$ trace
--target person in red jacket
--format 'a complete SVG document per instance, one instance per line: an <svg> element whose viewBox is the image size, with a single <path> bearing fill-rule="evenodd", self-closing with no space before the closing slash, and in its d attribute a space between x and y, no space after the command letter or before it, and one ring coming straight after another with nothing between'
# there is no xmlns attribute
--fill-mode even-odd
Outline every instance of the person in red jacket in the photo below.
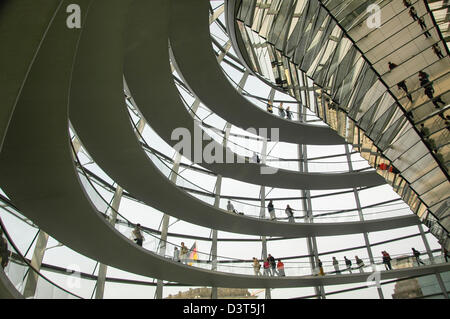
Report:
<svg viewBox="0 0 450 319"><path fill-rule="evenodd" d="M270 268L270 264L267 258L264 260L263 267L264 268L263 275L265 276L269 276L271 275Z"/></svg>
<svg viewBox="0 0 450 319"><path fill-rule="evenodd" d="M391 262L391 258L389 254L385 251L382 251L383 259L383 263L385 266L386 270L392 270Z"/></svg>
<svg viewBox="0 0 450 319"><path fill-rule="evenodd" d="M279 258L277 265L278 275L284 277L285 275L284 267L284 263Z"/></svg>

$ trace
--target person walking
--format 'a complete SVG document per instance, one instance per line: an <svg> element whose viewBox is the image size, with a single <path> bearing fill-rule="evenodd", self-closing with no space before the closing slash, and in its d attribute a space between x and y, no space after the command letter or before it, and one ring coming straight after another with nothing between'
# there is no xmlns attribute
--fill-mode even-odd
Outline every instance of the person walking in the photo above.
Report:
<svg viewBox="0 0 450 319"><path fill-rule="evenodd" d="M407 97L412 104L413 101L412 96L409 92L405 81L402 81L397 84L398 89L400 89L404 91L406 93Z"/></svg>
<svg viewBox="0 0 450 319"><path fill-rule="evenodd" d="M285 212L288 217L288 221L291 223L295 223L295 221L292 209L291 208L288 204L285 210Z"/></svg>
<svg viewBox="0 0 450 319"><path fill-rule="evenodd" d="M389 254L385 251L382 252L383 258L383 263L385 266L386 270L392 270L391 261L392 260Z"/></svg>
<svg viewBox="0 0 450 319"><path fill-rule="evenodd" d="M414 6L411 6L409 12L410 16L412 17L414 21L417 21L419 17L418 18L417 12Z"/></svg>
<svg viewBox="0 0 450 319"><path fill-rule="evenodd" d="M361 273L365 272L363 270L364 265L365 267L363 260L361 259L357 256L355 256L355 260L359 270L360 270Z"/></svg>
<svg viewBox="0 0 450 319"><path fill-rule="evenodd" d="M436 43L435 43L432 48L434 53L436 54L439 59L443 59L444 57L444 56L438 44Z"/></svg>
<svg viewBox="0 0 450 319"><path fill-rule="evenodd" d="M271 269L271 272L272 276L278 275L276 264L275 258L270 254L269 254L267 259L268 259Z"/></svg>
<svg viewBox="0 0 450 319"><path fill-rule="evenodd" d="M347 271L348 270L352 275L352 271L351 268L352 264L351 260L347 259L345 255L344 257Z"/></svg>
<svg viewBox="0 0 450 319"><path fill-rule="evenodd" d="M432 37L430 33L427 29L427 26L423 17L419 17L418 20L418 22L422 30L425 31L424 34L427 37L425 38L429 38Z"/></svg>
<svg viewBox="0 0 450 319"><path fill-rule="evenodd" d="M278 275L282 277L286 276L285 275L284 264L281 260L282 259L278 259L277 267Z"/></svg>
<svg viewBox="0 0 450 319"><path fill-rule="evenodd" d="M318 260L317 264L318 262L319 272L319 276L324 276L325 274L323 268L323 264L319 258Z"/></svg>
<svg viewBox="0 0 450 319"><path fill-rule="evenodd" d="M144 238L141 232L141 225L138 223L134 229L132 233L134 237L134 242L135 240L136 244L142 247L144 239Z"/></svg>
<svg viewBox="0 0 450 319"><path fill-rule="evenodd" d="M266 258L263 263L263 269L264 267L263 275L266 276L271 276L270 265L270 264L267 258Z"/></svg>
<svg viewBox="0 0 450 319"><path fill-rule="evenodd" d="M261 266L259 260L255 257L253 257L253 267L255 275L256 276L262 276L260 270Z"/></svg>
<svg viewBox="0 0 450 319"><path fill-rule="evenodd" d="M181 263L185 264L187 263L187 259L188 249L185 245L184 242L181 242L180 255L180 259Z"/></svg>
<svg viewBox="0 0 450 319"><path fill-rule="evenodd" d="M421 127L420 130L421 135L425 138L428 138L430 134L430 132L429 128L425 127L425 124L423 123L421 123L420 126Z"/></svg>
<svg viewBox="0 0 450 319"><path fill-rule="evenodd" d="M420 258L420 252L415 249L416 248L411 248L413 253L413 255L415 258L418 266L420 266L420 264L425 265L425 264Z"/></svg>
<svg viewBox="0 0 450 319"><path fill-rule="evenodd" d="M423 71L419 71L418 76L419 76L419 80L422 82L423 81L429 82L429 74Z"/></svg>
<svg viewBox="0 0 450 319"><path fill-rule="evenodd" d="M339 263L337 259L335 258L337 257L332 257L332 263L334 267L335 271L336 274L340 274L341 272L339 268Z"/></svg>
<svg viewBox="0 0 450 319"><path fill-rule="evenodd" d="M279 108L279 115L281 118L285 118L286 114L286 113L283 107L283 102L281 102Z"/></svg>
<svg viewBox="0 0 450 319"><path fill-rule="evenodd" d="M173 257L174 261L179 262L180 262L180 252L178 248L179 247L175 247L174 249L174 253Z"/></svg>
<svg viewBox="0 0 450 319"><path fill-rule="evenodd" d="M269 103L267 105L267 112L268 112L272 114L273 114L273 108L272 103L270 100Z"/></svg>
<svg viewBox="0 0 450 319"><path fill-rule="evenodd" d="M431 100L435 107L435 108L439 109L440 108L439 103L440 103L444 106L447 104L442 100L443 99L439 96L435 98L434 95L435 91L431 83L425 86L425 95Z"/></svg>
<svg viewBox="0 0 450 319"><path fill-rule="evenodd" d="M418 75L421 87L424 88L425 88L430 85L432 85L429 80L429 74L423 71L419 71Z"/></svg>
<svg viewBox="0 0 450 319"><path fill-rule="evenodd" d="M273 202L274 201L270 200L268 206L267 206L269 214L270 214L271 220L275 220L276 219L274 207Z"/></svg>
<svg viewBox="0 0 450 319"><path fill-rule="evenodd" d="M292 111L291 113L289 105L286 109L286 113L287 119L292 120Z"/></svg>

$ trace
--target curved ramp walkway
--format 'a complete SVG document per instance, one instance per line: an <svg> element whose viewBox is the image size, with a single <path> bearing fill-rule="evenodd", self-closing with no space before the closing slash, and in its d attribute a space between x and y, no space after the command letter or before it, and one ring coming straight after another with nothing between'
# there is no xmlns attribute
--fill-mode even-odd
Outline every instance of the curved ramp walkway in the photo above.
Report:
<svg viewBox="0 0 450 319"><path fill-rule="evenodd" d="M0 299L24 299L23 295L20 294L14 286L6 275L2 267L0 267Z"/></svg>
<svg viewBox="0 0 450 319"><path fill-rule="evenodd" d="M178 139L172 138L173 131L178 128L186 128L189 132L189 147L181 151L182 155L208 169L220 175L253 184L288 189L301 189L316 190L350 188L365 186L376 186L384 184L385 180L374 171L368 172L331 173L303 173L280 169L275 172L270 168L254 163L244 163L245 159L235 154L229 149L218 143L194 138L202 134L201 130L189 114L179 97L179 93L173 81L169 61L169 52L167 48L168 26L167 22L170 16L169 8L170 2L168 1L160 6L152 5L152 11L158 12L149 19L147 11L133 11L133 19L129 22L127 30L124 71L126 80L131 94L144 118L150 123L152 128L170 145L174 146L178 143ZM203 160L196 160L195 152L203 154L202 150L211 149L210 143L223 154L219 163L208 163ZM198 151L195 145L196 140L202 141L202 148ZM99 86L108 84L103 81L97 81L96 90ZM261 174L269 169L274 174ZM182 29L181 25L177 26Z"/></svg>
<svg viewBox="0 0 450 319"><path fill-rule="evenodd" d="M386 228L390 229L417 224L416 216L407 216L361 222L317 224L292 224L276 222L232 214L207 204L182 190L164 176L148 157L140 145L132 128L122 94L122 53L114 36L104 36L110 33L117 35L121 31L115 29L116 21L106 26L101 18L91 24L87 24L80 41L75 65L73 73L69 111L72 123L80 139L92 157L109 176L125 189L147 204L167 214L197 225L230 232L256 235L301 237L310 235L323 236L382 230ZM135 15L131 13L146 12L146 19L154 20L161 16L161 12L153 10L155 17L149 16L148 7L137 4L130 9L130 14L136 22ZM157 8L156 3L152 3L151 8ZM150 86L147 90L154 90Z"/></svg>
<svg viewBox="0 0 450 319"><path fill-rule="evenodd" d="M78 49L82 54L82 44L92 38L93 33L84 40L80 31L60 27L65 23L66 14L64 5L58 12L52 25L49 30L49 36L41 47L40 53L32 67L15 109L0 158L0 177L4 190L23 214L35 222L40 228L65 245L88 257L113 267L134 273L155 278L195 285L230 287L270 287L274 288L308 286L315 285L317 281L327 284L347 283L365 280L362 274L330 278L295 277L285 278L268 278L260 279L256 277L215 272L193 268L165 259L138 246L114 229L96 210L88 200L77 176L69 143L68 124L68 103L70 94L72 72ZM120 0L71 0L63 1L65 5L76 3L82 8L85 31L91 27L99 33L110 29L109 21L121 21L126 1ZM391 278L448 269L449 265L432 266L388 272L385 278ZM212 214L217 221L225 222L231 217L223 219L220 214ZM105 14L112 19L98 19ZM58 64L55 68L55 56L58 56ZM246 218L236 218L241 224ZM161 187L156 183L155 191ZM171 202L177 202L177 198L172 198ZM265 223L276 229L272 223ZM282 230L289 229L286 224ZM157 193L153 196L161 198Z"/></svg>
<svg viewBox="0 0 450 319"><path fill-rule="evenodd" d="M201 0L184 1L180 0L169 1L171 5L170 20L170 45L172 49L177 67L186 83L206 106L230 123L245 130L249 128L267 128L270 133L270 128L279 128L279 135L280 141L299 144L320 145L333 145L346 143L343 139L329 127L311 125L285 120L261 110L243 97L228 81L218 63L212 47L209 19L209 2Z"/></svg>
<svg viewBox="0 0 450 319"><path fill-rule="evenodd" d="M1 2L0 15L0 43L2 43L2 48L0 52L0 69L2 74L0 77L0 99L2 102L0 109L0 151L1 151L4 138L18 97L21 91L24 79L26 79L28 74L28 70L40 48L40 43L46 36L46 29L56 11L61 4L60 0L49 0L44 3L41 1L27 0L21 1L5 0Z"/></svg>

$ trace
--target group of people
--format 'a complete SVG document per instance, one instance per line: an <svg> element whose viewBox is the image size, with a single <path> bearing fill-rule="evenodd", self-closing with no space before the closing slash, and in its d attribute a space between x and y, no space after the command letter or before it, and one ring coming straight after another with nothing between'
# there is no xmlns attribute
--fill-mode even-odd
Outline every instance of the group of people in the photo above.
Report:
<svg viewBox="0 0 450 319"><path fill-rule="evenodd" d="M285 276L284 263L279 258L277 263L275 259L271 254L268 254L268 257L264 259L263 264L263 274L260 273L261 265L259 261L256 257L253 257L253 266L254 272L256 276L275 276L275 275L283 277Z"/></svg>
<svg viewBox="0 0 450 319"><path fill-rule="evenodd" d="M436 108L440 108L439 103L446 104L440 97L434 98L434 89L432 84L429 80L429 75L422 71L418 73L421 85L421 86L425 91L425 95L431 99ZM432 36L428 30L426 23L423 17L419 17L415 8L410 2L409 0L403 0L405 7L409 8L409 13L413 20L418 22L419 25L424 32L426 38L432 38ZM413 103L412 95L409 93L406 81L402 81L397 84L397 89L405 91L407 98ZM432 49L434 53L439 59L443 59L444 55L438 43L432 44ZM388 62L388 67L391 72L395 68L399 65L391 62Z"/></svg>
<svg viewBox="0 0 450 319"><path fill-rule="evenodd" d="M341 270L339 266L339 261L335 258L337 257L332 257L332 263L335 270L335 272L333 273L339 274L343 271L347 271L352 274L352 270L356 269L360 271L362 273L365 266L364 261L357 256L355 256L355 263L357 267L356 268L352 268L353 262L345 256L344 255L344 259L346 267L344 270ZM386 251L382 251L381 253L383 257L382 258L383 263L385 266L386 270L392 270L391 261L392 260L390 256ZM323 267L322 266L322 262L318 258L319 275L324 275Z"/></svg>
<svg viewBox="0 0 450 319"><path fill-rule="evenodd" d="M260 273L261 265L258 259L253 256L253 268L256 276L285 276L284 264L279 258L277 263L275 259L270 253L268 257L263 260L263 274ZM352 274L352 269L359 269L362 273L365 265L362 259L355 255L355 260L356 268L352 268L353 262L345 256L344 257L346 268L342 271L339 266L339 262L336 257L332 257L332 263L336 274L339 274L343 271L348 271ZM0 264L4 269L8 263L8 252L7 241L3 237L2 231L0 228ZM181 242L181 248L175 247L173 259L178 262L186 264L188 260L189 249L185 246L184 242ZM137 224L132 233L136 244L142 247L144 239L142 232L141 225ZM382 251L382 261L385 266L386 270L392 270L391 260L392 259L387 251ZM412 253L416 260L418 266L426 264L420 259L421 253L414 248L412 248ZM317 258L318 275L324 276L325 275L322 261ZM272 200L269 203L268 208L273 220L275 219L274 207ZM286 211L288 215L290 222L294 222L293 217L292 209L287 205ZM448 262L448 251L443 247L442 251L446 262ZM230 201L228 201L228 210L238 213L234 209Z"/></svg>
<svg viewBox="0 0 450 319"><path fill-rule="evenodd" d="M356 270L357 269L359 269L361 273L362 271L363 273L363 267L365 267L363 260L358 257L359 256L355 256L355 262L357 266ZM339 266L339 261L335 258L337 257L332 257L332 263L336 274L340 274L341 270ZM344 271L346 270L350 273L352 273L352 261L345 256L344 257L346 268ZM323 272L323 268L321 268L321 263L319 258L319 274L321 275L325 274Z"/></svg>
<svg viewBox="0 0 450 319"><path fill-rule="evenodd" d="M285 211L286 214L290 223L295 223L295 222L294 214L292 208L288 205L287 204ZM270 200L268 206L267 205L268 210L271 220L276 220L275 209L273 204L273 200Z"/></svg>
<svg viewBox="0 0 450 319"><path fill-rule="evenodd" d="M418 75L421 87L424 88L425 95L431 100L435 107L435 108L439 109L442 107L438 104L440 103L443 107L447 104L442 100L443 99L439 96L435 98L434 95L435 91L433 85L433 84L429 79L429 74L423 71L420 71ZM443 115L440 116L443 117Z"/></svg>
<svg viewBox="0 0 450 319"><path fill-rule="evenodd" d="M378 164L377 168L383 171L388 171L392 173L396 174L400 173L398 172L400 171L391 165L387 165L386 163L382 163Z"/></svg>
<svg viewBox="0 0 450 319"><path fill-rule="evenodd" d="M439 109L441 108L440 104L445 107L446 103L442 100L441 96L435 97L435 90L432 83L429 79L429 74L423 71L419 71L418 75L421 87L424 89L424 93L432 102L435 108ZM412 94L409 92L405 79L397 84L397 87L405 92L408 99L413 102ZM396 69L397 65L391 62L388 62L388 66L390 70ZM439 115L442 117L444 115Z"/></svg>
<svg viewBox="0 0 450 319"><path fill-rule="evenodd" d="M271 221L275 221L276 219L275 209L273 204L273 200L270 200L268 205L267 207L270 217ZM295 223L295 219L293 209L289 206L291 205L287 205L285 211L286 214L289 222L291 223ZM243 215L243 213L238 212L234 207L234 206L229 199L227 206L227 211L231 213L234 213Z"/></svg>
<svg viewBox="0 0 450 319"><path fill-rule="evenodd" d="M279 116L283 118L288 118L286 119L292 120L292 113L289 106L285 109L284 110L283 103L284 102L281 102L278 109L279 109ZM269 101L267 105L267 112L273 114L273 106L272 101Z"/></svg>
<svg viewBox="0 0 450 319"><path fill-rule="evenodd" d="M175 247L174 250L174 254L173 259L178 262L180 262L184 264L186 264L188 260L188 255L189 249L185 246L184 242L181 242L181 246L179 250L178 247Z"/></svg>
<svg viewBox="0 0 450 319"><path fill-rule="evenodd" d="M274 257L270 254L268 254L268 257L264 259L263 264L263 274L261 274L261 264L257 258L253 257L253 266L254 272L256 276L285 276L284 264L279 258L277 263ZM339 262L333 255L332 259L332 263L336 274L341 274L342 271L347 271L351 274L353 270L357 269L362 273L365 266L364 261L356 255L355 257L355 263L357 267L352 268L353 262L344 255L344 260L346 268L341 270L339 266ZM386 251L382 251L383 263L387 270L392 270L391 261L391 257ZM317 265L318 271L317 275L324 276L325 274L322 261L319 259L317 259ZM413 248L413 253L418 263L425 264L419 259L420 253Z"/></svg>
<svg viewBox="0 0 450 319"><path fill-rule="evenodd" d="M405 7L409 8L409 13L413 20L418 22L419 25L424 33L425 37L428 38L432 38L432 36L428 29L427 25L423 17L419 17L417 12L415 8L410 2L409 0L404 0L403 2L405 6ZM438 44L436 42L432 47L433 52L436 54L439 59L445 58Z"/></svg>

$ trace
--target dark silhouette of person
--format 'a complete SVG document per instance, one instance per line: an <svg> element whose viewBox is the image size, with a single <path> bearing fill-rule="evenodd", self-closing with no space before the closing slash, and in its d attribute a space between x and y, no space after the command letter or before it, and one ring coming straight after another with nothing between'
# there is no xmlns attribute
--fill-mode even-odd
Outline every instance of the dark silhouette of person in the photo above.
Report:
<svg viewBox="0 0 450 319"><path fill-rule="evenodd" d="M352 272L351 268L352 264L351 260L347 259L345 255L344 257L345 263L348 271L351 273L352 273Z"/></svg>
<svg viewBox="0 0 450 319"><path fill-rule="evenodd" d="M420 131L423 137L426 138L429 136L430 132L428 128L426 127L425 126L423 122L421 125L420 123L421 128Z"/></svg>
<svg viewBox="0 0 450 319"><path fill-rule="evenodd" d="M292 120L292 112L290 111L290 107L288 106L286 110L286 115L289 120Z"/></svg>
<svg viewBox="0 0 450 319"><path fill-rule="evenodd" d="M430 33L427 29L427 26L425 21L423 17L419 17L418 20L418 22L422 30L425 31L424 36L425 34L426 38L428 38L432 37Z"/></svg>
<svg viewBox="0 0 450 319"><path fill-rule="evenodd" d="M434 44L432 48L434 53L438 56L439 59L443 59L444 57L444 56L438 44L436 44L438 43Z"/></svg>
<svg viewBox="0 0 450 319"><path fill-rule="evenodd" d="M435 98L434 95L435 91L431 83L425 87L425 95L431 100L435 107L435 108L440 109L440 107L439 103L443 104L441 105L444 106L447 104L442 100L443 99L439 96Z"/></svg>
<svg viewBox="0 0 450 319"><path fill-rule="evenodd" d="M420 252L418 251L414 248L412 248L413 254L417 262L418 266L420 266L420 264L425 265L425 264L420 258Z"/></svg>
<svg viewBox="0 0 450 319"><path fill-rule="evenodd" d="M398 89L402 89L407 94L407 98L411 101L409 102L413 102L413 100L411 94L409 92L405 81L402 81L397 84Z"/></svg>
<svg viewBox="0 0 450 319"><path fill-rule="evenodd" d="M407 6L407 8L411 6L411 4L409 0L403 0L403 4L404 4L406 8Z"/></svg>
<svg viewBox="0 0 450 319"><path fill-rule="evenodd" d="M424 80L429 81L429 74L423 71L419 71L419 80L422 81Z"/></svg>
<svg viewBox="0 0 450 319"><path fill-rule="evenodd" d="M390 71L391 71L397 67L398 65L394 63L390 62L388 62L388 66Z"/></svg>
<svg viewBox="0 0 450 319"><path fill-rule="evenodd" d="M385 251L382 252L383 258L383 263L385 266L386 270L392 270L391 262L391 258L389 254Z"/></svg>
<svg viewBox="0 0 450 319"><path fill-rule="evenodd" d="M274 201L270 200L268 206L267 206L269 214L270 214L271 220L275 220L276 216L275 218L275 212L273 202Z"/></svg>
<svg viewBox="0 0 450 319"><path fill-rule="evenodd" d="M275 276L275 274L279 276L277 269L276 264L275 258L270 254L269 254L267 259L269 262L271 269L272 276Z"/></svg>
<svg viewBox="0 0 450 319"><path fill-rule="evenodd" d="M417 12L414 6L411 6L410 9L409 13L411 17L412 17L414 21L417 21L419 17L418 18Z"/></svg>

